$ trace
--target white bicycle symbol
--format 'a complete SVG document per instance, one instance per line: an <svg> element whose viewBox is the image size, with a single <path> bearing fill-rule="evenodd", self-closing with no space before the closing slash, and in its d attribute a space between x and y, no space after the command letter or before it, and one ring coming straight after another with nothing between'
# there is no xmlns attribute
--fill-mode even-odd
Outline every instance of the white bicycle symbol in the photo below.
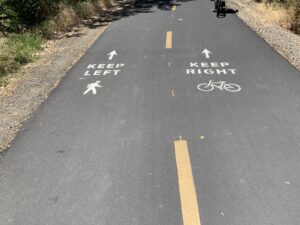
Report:
<svg viewBox="0 0 300 225"><path fill-rule="evenodd" d="M232 83L226 83L226 81L220 81L214 82L214 80L210 80L209 83L202 83L197 86L198 89L202 91L206 91L207 92L212 91L216 88L217 88L222 91L225 90L231 92L237 92L241 91L241 87L239 85Z"/></svg>

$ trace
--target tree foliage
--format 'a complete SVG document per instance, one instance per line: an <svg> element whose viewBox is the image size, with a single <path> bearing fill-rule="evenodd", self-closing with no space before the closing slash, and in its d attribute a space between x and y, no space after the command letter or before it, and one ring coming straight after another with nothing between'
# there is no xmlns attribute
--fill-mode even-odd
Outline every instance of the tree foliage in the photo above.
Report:
<svg viewBox="0 0 300 225"><path fill-rule="evenodd" d="M86 0L0 0L0 28L2 31L9 26L11 29L26 28L34 26L42 23L49 18L55 16L59 10L61 4L71 4L73 5L78 3L88 1Z"/></svg>
<svg viewBox="0 0 300 225"><path fill-rule="evenodd" d="M92 2L97 0L0 0L0 32L4 33L8 31L18 31L35 26L41 24L46 20L57 15L62 4L65 5L70 5L74 6L83 5L82 3L89 1ZM295 17L293 22L293 26L292 30L296 31L296 33L299 33L300 21L300 0L254 0L260 2L266 2L272 4L279 4L287 8L293 8L295 13ZM102 0L105 2L106 0Z"/></svg>
<svg viewBox="0 0 300 225"><path fill-rule="evenodd" d="M40 22L44 21L47 17L51 15L58 9L59 5L59 0L5 0L5 5L14 12L15 12L15 19L19 22L17 23L23 24L29 26L35 25Z"/></svg>

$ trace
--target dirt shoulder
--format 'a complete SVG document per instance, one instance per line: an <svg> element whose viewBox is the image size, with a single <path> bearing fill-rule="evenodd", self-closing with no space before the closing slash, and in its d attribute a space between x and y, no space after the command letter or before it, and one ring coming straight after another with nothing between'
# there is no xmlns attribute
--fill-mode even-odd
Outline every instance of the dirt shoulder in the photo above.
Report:
<svg viewBox="0 0 300 225"><path fill-rule="evenodd" d="M11 77L6 87L0 87L0 152L7 148L22 125L47 97L65 75L69 68L73 66L97 38L103 33L107 26L100 26L99 21L89 26L80 26L60 39L55 41L49 41L45 44L46 48L40 55L39 60L24 67ZM230 7L239 10L238 16L247 24L296 67L300 70L300 36L293 33L277 24L277 20L271 20L265 17L264 13L260 11L258 5L252 0L229 0ZM122 16L126 10L131 10L128 3L124 1L129 6L125 6L111 18L105 18L105 21L112 21Z"/></svg>
<svg viewBox="0 0 300 225"><path fill-rule="evenodd" d="M264 9L264 5L256 3L252 0L229 0L228 4L230 7L238 10L238 16L260 36L265 40L284 57L293 65L300 71L300 36L293 33L289 30L284 27L285 23L285 19L282 15L284 12L281 10L268 9ZM269 10L269 14L267 11Z"/></svg>
<svg viewBox="0 0 300 225"><path fill-rule="evenodd" d="M44 51L40 53L38 60L22 68L16 74L12 74L8 81L8 85L5 87L0 87L0 152L9 147L9 145L22 125L47 97L65 75L69 68L74 65L97 38L103 33L107 26L102 26L98 23L95 23L92 29L82 25L75 28L70 32L65 35L58 40L47 41L44 45L45 49Z"/></svg>

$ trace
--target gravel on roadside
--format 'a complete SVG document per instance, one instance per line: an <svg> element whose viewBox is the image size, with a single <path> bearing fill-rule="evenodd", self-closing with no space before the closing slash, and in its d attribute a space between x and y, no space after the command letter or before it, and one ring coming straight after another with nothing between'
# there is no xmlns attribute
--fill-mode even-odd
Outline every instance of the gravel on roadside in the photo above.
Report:
<svg viewBox="0 0 300 225"><path fill-rule="evenodd" d="M81 25L59 39L57 40L47 41L44 45L45 50L39 54L39 59L33 63L27 65L22 68L16 73L11 75L8 81L8 85L5 87L0 87L0 152L7 149L22 125L47 97L51 92L59 83L66 73L80 58L97 38L103 33L107 26L100 26L100 24L96 24L93 28L88 28L87 26Z"/></svg>
<svg viewBox="0 0 300 225"><path fill-rule="evenodd" d="M59 83L66 73L79 59L96 39L103 33L107 26L98 26L101 24L97 23L91 28L82 26L63 36L58 40L45 42L45 49L40 55L39 60L24 67L15 74L11 76L8 86L0 88L0 152L8 148L11 142L23 124L47 97L50 93ZM282 55L293 65L300 71L300 36L294 34L290 31L275 24L267 23L263 20L261 14L255 9L254 0L228 0L230 8L239 9L238 16L264 39Z"/></svg>
<svg viewBox="0 0 300 225"><path fill-rule="evenodd" d="M300 36L295 34L288 30L276 24L267 22L263 19L263 15L258 11L256 10L255 5L256 3L252 0L229 0L228 4L230 7L238 10L238 16L249 26L260 36L278 52L300 71Z"/></svg>

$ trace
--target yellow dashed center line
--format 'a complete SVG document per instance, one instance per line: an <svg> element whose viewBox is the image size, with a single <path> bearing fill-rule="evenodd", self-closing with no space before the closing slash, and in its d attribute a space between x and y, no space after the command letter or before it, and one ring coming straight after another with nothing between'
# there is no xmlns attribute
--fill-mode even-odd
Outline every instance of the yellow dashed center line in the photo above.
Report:
<svg viewBox="0 0 300 225"><path fill-rule="evenodd" d="M166 49L171 49L172 47L172 33L173 35L172 31L168 31L166 35Z"/></svg>
<svg viewBox="0 0 300 225"><path fill-rule="evenodd" d="M183 225L201 225L200 218L199 210L196 191L193 177L190 159L187 142L184 140L175 141L175 151L177 167L178 175L179 188L181 204L182 211Z"/></svg>
<svg viewBox="0 0 300 225"><path fill-rule="evenodd" d="M174 90L172 90L172 91L172 95L174 98L175 94Z"/></svg>

